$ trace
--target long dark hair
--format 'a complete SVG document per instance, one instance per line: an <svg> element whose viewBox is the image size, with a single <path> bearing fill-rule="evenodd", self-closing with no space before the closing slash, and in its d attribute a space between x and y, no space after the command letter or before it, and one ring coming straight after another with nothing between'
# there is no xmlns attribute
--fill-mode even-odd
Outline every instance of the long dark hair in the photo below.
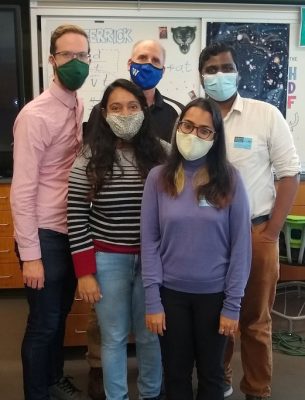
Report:
<svg viewBox="0 0 305 400"><path fill-rule="evenodd" d="M161 144L159 139L155 137L151 130L150 118L150 112L144 95L141 89L132 82L124 79L117 79L106 88L99 106L99 112L97 113L93 122L91 122L86 132L86 145L90 147L91 153L86 172L89 180L92 185L92 190L89 194L90 198L94 197L102 188L106 181L111 178L113 171L113 165L115 161L119 166L120 164L116 154L116 146L118 139L111 129L105 118L108 101L110 94L117 88L121 88L133 94L139 102L144 115L144 120L139 131L130 142L133 148L138 169L143 181L147 176L151 168L165 161L166 159L166 154Z"/></svg>
<svg viewBox="0 0 305 400"><path fill-rule="evenodd" d="M195 188L197 200L204 196L209 203L221 208L230 203L233 190L233 170L231 164L227 161L224 132L224 128L221 113L216 103L212 99L197 98L189 103L183 110L179 118L179 121L183 120L185 115L190 108L196 107L211 114L214 128L215 128L214 141L213 145L207 154L205 165L198 170L196 174L198 177ZM178 191L176 181L177 173L184 160L178 149L175 138L173 140L171 153L161 173L161 181L163 188L170 196L175 197L178 195Z"/></svg>

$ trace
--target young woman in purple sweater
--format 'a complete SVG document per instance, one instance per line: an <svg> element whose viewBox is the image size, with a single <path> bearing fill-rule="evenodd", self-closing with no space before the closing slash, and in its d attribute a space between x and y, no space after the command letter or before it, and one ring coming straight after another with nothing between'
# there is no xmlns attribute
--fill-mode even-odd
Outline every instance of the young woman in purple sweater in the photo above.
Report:
<svg viewBox="0 0 305 400"><path fill-rule="evenodd" d="M199 98L187 104L179 119L170 157L166 165L153 168L146 179L142 203L141 228L142 273L146 299L146 325L149 330L160 335L165 378L167 400L193 400L192 380L193 366L197 368L198 383L197 400L223 400L223 354L227 336L235 333L238 327L239 311L250 268L251 252L249 207L246 193L239 174L226 159L225 137L221 114L216 104L210 100Z"/></svg>

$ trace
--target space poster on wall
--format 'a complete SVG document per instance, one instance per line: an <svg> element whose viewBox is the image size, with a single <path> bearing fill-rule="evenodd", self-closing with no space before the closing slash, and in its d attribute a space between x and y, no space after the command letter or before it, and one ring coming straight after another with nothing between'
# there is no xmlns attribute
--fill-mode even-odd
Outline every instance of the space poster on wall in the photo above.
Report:
<svg viewBox="0 0 305 400"><path fill-rule="evenodd" d="M241 96L258 99L274 104L286 117L287 82L288 78L289 46L289 24L267 23L255 23L209 22L207 25L207 44L217 41L224 41L233 47L236 52L238 63L238 67L240 78L238 90Z"/></svg>

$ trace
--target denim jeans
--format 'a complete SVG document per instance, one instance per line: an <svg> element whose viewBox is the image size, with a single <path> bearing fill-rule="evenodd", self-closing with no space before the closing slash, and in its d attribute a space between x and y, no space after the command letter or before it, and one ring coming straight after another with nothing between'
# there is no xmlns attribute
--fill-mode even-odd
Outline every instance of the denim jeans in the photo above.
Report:
<svg viewBox="0 0 305 400"><path fill-rule="evenodd" d="M48 388L62 377L64 360L63 343L64 338L66 317L70 310L73 301L76 284L76 280L67 235L46 229L39 229L39 236L45 276L44 288L39 290L26 287L26 293L29 306L29 314L25 333L22 345L22 357L25 400L49 400Z"/></svg>
<svg viewBox="0 0 305 400"><path fill-rule="evenodd" d="M139 369L138 384L140 399L158 396L160 392L162 376L161 357L160 347L157 335L150 333L145 327L145 314L144 291L141 276L139 255L97 252L96 256L97 264L97 279L101 288L102 298L96 305L96 309L102 336L101 350L104 386L107 400L122 400L128 399L127 372L127 346L129 333L134 332L136 345L136 355Z"/></svg>

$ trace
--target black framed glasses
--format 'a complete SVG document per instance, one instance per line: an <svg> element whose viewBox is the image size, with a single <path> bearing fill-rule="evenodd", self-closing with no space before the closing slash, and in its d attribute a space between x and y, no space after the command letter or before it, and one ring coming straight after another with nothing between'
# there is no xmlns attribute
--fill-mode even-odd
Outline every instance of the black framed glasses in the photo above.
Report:
<svg viewBox="0 0 305 400"><path fill-rule="evenodd" d="M62 51L54 53L54 56L58 55L65 59L66 61L70 61L75 58L77 58L79 61L86 62L90 61L90 54L87 52L77 52L65 51Z"/></svg>
<svg viewBox="0 0 305 400"><path fill-rule="evenodd" d="M213 130L205 126L197 126L191 122L189 121L179 121L178 126L181 132L185 134L191 134L195 131L198 137L204 139L212 138L215 133Z"/></svg>

